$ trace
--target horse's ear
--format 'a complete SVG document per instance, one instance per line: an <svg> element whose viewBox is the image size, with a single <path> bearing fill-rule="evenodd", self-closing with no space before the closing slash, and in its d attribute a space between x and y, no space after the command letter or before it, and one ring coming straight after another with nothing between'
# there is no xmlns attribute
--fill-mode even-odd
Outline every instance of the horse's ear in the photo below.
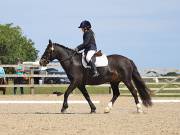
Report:
<svg viewBox="0 0 180 135"><path fill-rule="evenodd" d="M52 42L49 38L49 44L52 44Z"/></svg>
<svg viewBox="0 0 180 135"><path fill-rule="evenodd" d="M52 42L49 38L49 45L47 46L51 47L51 50L54 51L54 47Z"/></svg>

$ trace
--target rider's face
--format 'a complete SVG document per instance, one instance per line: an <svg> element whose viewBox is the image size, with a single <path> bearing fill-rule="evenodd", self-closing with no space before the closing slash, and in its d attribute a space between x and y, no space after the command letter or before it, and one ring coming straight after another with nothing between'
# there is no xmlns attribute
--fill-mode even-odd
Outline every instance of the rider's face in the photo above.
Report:
<svg viewBox="0 0 180 135"><path fill-rule="evenodd" d="M83 28L81 28L82 32L85 32L85 29Z"/></svg>

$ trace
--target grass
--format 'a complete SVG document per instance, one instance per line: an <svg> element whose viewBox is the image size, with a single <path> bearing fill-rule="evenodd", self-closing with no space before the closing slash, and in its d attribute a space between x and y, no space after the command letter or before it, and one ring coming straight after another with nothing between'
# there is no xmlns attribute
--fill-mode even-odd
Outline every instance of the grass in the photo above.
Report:
<svg viewBox="0 0 180 135"><path fill-rule="evenodd" d="M66 91L68 84L67 86L59 87L36 87L35 90L35 94L51 94L56 91L64 93ZM104 87L92 86L88 86L87 89L90 94L108 94L109 92L109 87L105 86ZM153 96L164 97L180 97L180 90L163 90L159 92L161 93L157 93L157 95L153 95ZM148 84L146 85L150 88L160 88L164 86L163 84ZM123 96L127 96L131 95L129 91L130 90L120 90L120 91ZM7 88L6 91L6 95L13 95L13 88ZM180 88L180 84L176 85L175 84L171 84L166 87L167 88ZM30 88L24 88L24 93L27 94L31 94ZM76 89L72 92L75 94L80 94L81 92L77 89ZM121 83L119 87L121 88L125 88L125 85ZM18 87L17 92L17 94L20 94L20 90ZM12 83L11 81L10 83Z"/></svg>
<svg viewBox="0 0 180 135"><path fill-rule="evenodd" d="M35 88L35 94L51 94L56 91L59 92L65 93L64 92L66 91L67 87L68 86L63 86L65 87L50 87L44 88L46 87L41 87ZM87 87L87 89L90 94L108 94L109 92L109 87L105 87L89 86L91 87ZM159 97L180 97L180 90L162 90L161 92L156 95L152 95L156 97L158 96ZM123 96L127 96L131 95L129 91L127 90L122 90L120 91L122 95ZM6 93L6 95L12 95L13 93L13 88L7 88ZM24 88L24 93L26 94L30 94L30 88ZM81 92L77 89L76 89L72 92L75 94L80 94ZM17 94L20 94L20 90L18 87L17 92Z"/></svg>
<svg viewBox="0 0 180 135"><path fill-rule="evenodd" d="M41 87L37 88L35 88L35 94L51 94L56 91L59 92L65 93L64 92L66 91L67 87L58 87L60 88L56 87L49 87L47 88ZM108 94L109 92L109 88L107 87L88 87L87 89L89 93L94 94ZM6 91L6 95L12 95L13 93L13 88L7 88ZM30 93L30 88L24 88L24 93L26 94L30 94L31 92ZM81 92L77 89L76 89L72 92L75 94L80 94ZM18 87L17 92L17 94L20 94L20 90Z"/></svg>

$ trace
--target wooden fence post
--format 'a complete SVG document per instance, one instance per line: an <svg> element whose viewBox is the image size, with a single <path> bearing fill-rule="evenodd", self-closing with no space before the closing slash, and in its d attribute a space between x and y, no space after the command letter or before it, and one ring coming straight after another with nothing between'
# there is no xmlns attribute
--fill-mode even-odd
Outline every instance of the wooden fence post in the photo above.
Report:
<svg viewBox="0 0 180 135"><path fill-rule="evenodd" d="M34 72L33 67L31 67L31 77L32 75L31 80L31 84L32 86L30 88L30 92L31 94L35 94L34 91L35 91L34 86L34 76L33 78Z"/></svg>

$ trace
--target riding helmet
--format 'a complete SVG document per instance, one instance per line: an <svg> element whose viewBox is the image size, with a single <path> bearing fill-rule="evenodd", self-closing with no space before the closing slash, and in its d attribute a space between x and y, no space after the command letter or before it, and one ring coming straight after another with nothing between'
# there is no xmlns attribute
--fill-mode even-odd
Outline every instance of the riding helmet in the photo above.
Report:
<svg viewBox="0 0 180 135"><path fill-rule="evenodd" d="M91 23L89 21L85 20L84 21L83 20L78 28L91 28Z"/></svg>

